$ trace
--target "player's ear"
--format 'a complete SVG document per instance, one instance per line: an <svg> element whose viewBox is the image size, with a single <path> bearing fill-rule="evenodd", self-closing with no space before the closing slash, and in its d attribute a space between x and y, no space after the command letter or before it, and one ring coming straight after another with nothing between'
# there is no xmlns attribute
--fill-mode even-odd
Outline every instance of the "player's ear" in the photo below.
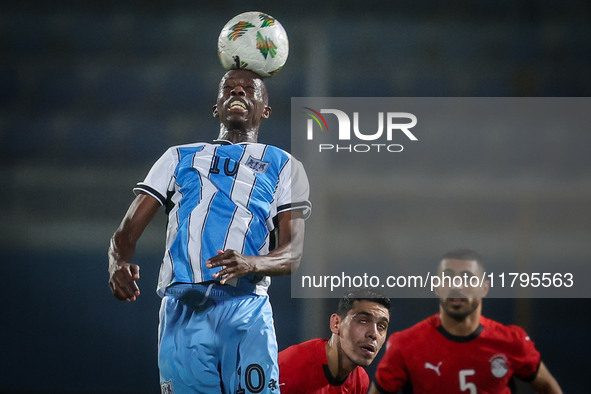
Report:
<svg viewBox="0 0 591 394"><path fill-rule="evenodd" d="M262 118L264 119L268 119L270 117L272 110L273 109L269 106L265 106L265 107L262 114Z"/></svg>
<svg viewBox="0 0 591 394"><path fill-rule="evenodd" d="M217 117L219 116L218 107L217 109L217 104L215 104L212 109L212 110L213 117Z"/></svg>
<svg viewBox="0 0 591 394"><path fill-rule="evenodd" d="M340 327L341 317L335 313L333 313L330 318L330 329L332 333L336 335L340 335Z"/></svg>

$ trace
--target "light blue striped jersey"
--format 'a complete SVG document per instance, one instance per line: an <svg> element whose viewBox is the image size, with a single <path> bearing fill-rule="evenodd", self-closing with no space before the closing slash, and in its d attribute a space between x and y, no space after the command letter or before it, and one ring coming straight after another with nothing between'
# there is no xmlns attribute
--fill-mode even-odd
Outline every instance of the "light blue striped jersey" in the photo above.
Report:
<svg viewBox="0 0 591 394"><path fill-rule="evenodd" d="M176 283L200 283L214 280L212 275L222 268L208 269L204 261L216 255L218 250L234 249L246 255L263 255L269 252L271 233L274 228L273 219L280 212L295 209L303 210L305 219L310 215L309 189L308 180L302 164L285 151L273 146L256 143L231 144L226 141L215 141L215 144L201 143L182 145L169 148L152 167L144 181L139 183L133 192L149 193L167 208L168 222L165 256L160 271L157 292L162 296L169 285ZM271 278L250 275L238 279L233 284L247 292L265 295Z"/></svg>

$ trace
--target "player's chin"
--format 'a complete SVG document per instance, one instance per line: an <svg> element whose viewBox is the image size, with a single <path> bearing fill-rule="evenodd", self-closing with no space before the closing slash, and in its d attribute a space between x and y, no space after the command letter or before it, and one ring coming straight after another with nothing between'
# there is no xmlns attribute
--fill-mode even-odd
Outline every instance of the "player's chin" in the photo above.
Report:
<svg viewBox="0 0 591 394"><path fill-rule="evenodd" d="M463 304L460 306L448 306L444 307L444 308L446 315L456 320L461 321L471 314L474 310L467 304Z"/></svg>
<svg viewBox="0 0 591 394"><path fill-rule="evenodd" d="M248 134L249 129L250 129L253 122L249 117L244 114L233 114L236 116L228 116L225 125L229 130L242 131L243 134Z"/></svg>
<svg viewBox="0 0 591 394"><path fill-rule="evenodd" d="M238 128L248 122L248 117L247 117L245 112L231 112L227 114L226 121L225 123L233 129Z"/></svg>
<svg viewBox="0 0 591 394"><path fill-rule="evenodd" d="M363 367L367 367L371 364L375 357L376 356L373 356L369 358L365 357L359 357L357 361L356 359L356 364Z"/></svg>
<svg viewBox="0 0 591 394"><path fill-rule="evenodd" d="M360 352L359 356L357 357L356 364L365 367L369 366L375 358L377 354L376 352L370 352L366 350L362 349Z"/></svg>

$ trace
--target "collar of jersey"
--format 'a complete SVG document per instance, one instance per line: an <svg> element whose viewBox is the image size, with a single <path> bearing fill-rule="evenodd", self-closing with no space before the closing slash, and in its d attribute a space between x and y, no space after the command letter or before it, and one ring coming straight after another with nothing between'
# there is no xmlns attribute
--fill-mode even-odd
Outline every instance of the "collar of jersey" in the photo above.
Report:
<svg viewBox="0 0 591 394"><path fill-rule="evenodd" d="M338 380L334 377L333 377L327 364L323 364L323 368L325 376L330 385L335 386L339 386L345 383L346 380L348 379L349 375L342 380Z"/></svg>
<svg viewBox="0 0 591 394"><path fill-rule="evenodd" d="M246 144L250 144L254 142L241 142L234 144L231 142L227 140L223 139L216 139L212 142L214 142L214 144L225 145L233 145Z"/></svg>
<svg viewBox="0 0 591 394"><path fill-rule="evenodd" d="M454 335L445 330L441 325L435 328L446 338L454 342L459 343L466 343L471 341L475 339L483 332L484 327L481 323L476 330L470 334L466 336L462 336Z"/></svg>

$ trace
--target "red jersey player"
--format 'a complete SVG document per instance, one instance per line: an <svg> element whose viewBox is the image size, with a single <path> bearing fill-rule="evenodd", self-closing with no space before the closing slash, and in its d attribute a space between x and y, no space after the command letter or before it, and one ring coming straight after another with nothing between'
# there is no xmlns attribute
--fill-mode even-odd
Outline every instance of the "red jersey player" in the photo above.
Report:
<svg viewBox="0 0 591 394"><path fill-rule="evenodd" d="M391 335L388 341L386 353L380 362L369 394L407 392L418 394L479 394L483 393L506 394L512 392L513 376L526 381L539 393L562 394L561 388L540 359L540 354L523 329L517 326L506 326L481 316L482 298L488 292L489 282L474 288L459 285L459 280L454 284L451 280L435 290L440 299L440 313L432 316L408 329ZM468 278L474 275L481 277L484 272L481 256L471 250L461 249L444 254L439 265L438 274L453 278L457 277Z"/></svg>
<svg viewBox="0 0 591 394"><path fill-rule="evenodd" d="M366 394L369 387L369 377L363 367L369 366L385 342L389 320L390 300L381 294L369 289L361 289L350 292L341 299L337 311L330 317L330 327L332 334L331 339L316 339L292 346L279 353L280 388L282 394L306 393L311 394L343 393L354 394Z"/></svg>

